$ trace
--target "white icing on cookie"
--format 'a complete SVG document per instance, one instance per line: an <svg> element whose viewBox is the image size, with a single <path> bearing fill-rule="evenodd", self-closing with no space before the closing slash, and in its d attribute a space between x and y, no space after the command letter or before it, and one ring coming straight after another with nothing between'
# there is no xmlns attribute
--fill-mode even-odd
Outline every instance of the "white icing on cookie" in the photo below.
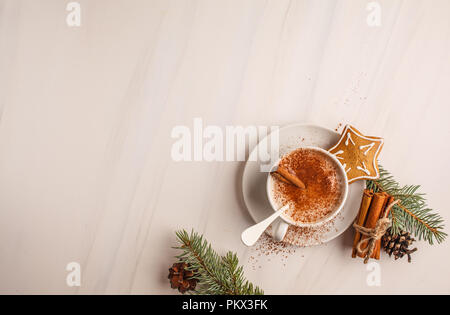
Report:
<svg viewBox="0 0 450 315"><path fill-rule="evenodd" d="M358 148L361 150L365 149L363 148L367 148L367 150L362 154L366 155L368 154L368 153L372 148L373 146L374 148L375 143L373 142L367 145L363 145Z"/></svg>
<svg viewBox="0 0 450 315"><path fill-rule="evenodd" d="M334 155L335 155L337 159L341 160L344 158L342 157L337 156L344 153L344 151L342 150L337 151Z"/></svg>
<svg viewBox="0 0 450 315"><path fill-rule="evenodd" d="M347 169L346 170L347 164L345 163L344 162L343 167L347 174L351 169L351 167L350 167Z"/></svg>
<svg viewBox="0 0 450 315"><path fill-rule="evenodd" d="M352 138L350 133L351 132L347 133L347 138L345 142L345 145L348 146L349 142L350 141L354 146L355 144L355 143Z"/></svg>
<svg viewBox="0 0 450 315"><path fill-rule="evenodd" d="M367 168L364 162L362 162L363 168L359 166L357 166L357 169L362 171L368 175L370 175L370 172Z"/></svg>

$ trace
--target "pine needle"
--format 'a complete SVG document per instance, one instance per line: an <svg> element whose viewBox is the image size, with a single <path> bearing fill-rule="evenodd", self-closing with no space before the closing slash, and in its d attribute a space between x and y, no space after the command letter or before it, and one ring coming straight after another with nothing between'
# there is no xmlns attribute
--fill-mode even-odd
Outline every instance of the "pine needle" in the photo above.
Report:
<svg viewBox="0 0 450 315"><path fill-rule="evenodd" d="M435 213L427 206L426 201L425 194L418 192L420 185L407 185L402 187L394 178L391 174L379 165L380 173L380 177L376 180L368 180L366 187L376 192L384 191L395 198L400 200L400 203L394 206L390 214L392 221L391 233L397 235L402 231L407 231L418 238L427 241L432 245L435 239L439 244L444 241L447 235L443 230L444 229L443 218L439 215Z"/></svg>
<svg viewBox="0 0 450 315"><path fill-rule="evenodd" d="M182 250L181 254L176 257L181 261L188 263L191 270L198 270L194 276L199 280L198 286L192 294L223 295L260 295L264 294L263 290L246 280L243 273L243 267L239 265L239 261L236 254L229 252L224 256L219 256L203 236L193 231L190 234L184 230L176 231L176 235L181 246L174 248Z"/></svg>

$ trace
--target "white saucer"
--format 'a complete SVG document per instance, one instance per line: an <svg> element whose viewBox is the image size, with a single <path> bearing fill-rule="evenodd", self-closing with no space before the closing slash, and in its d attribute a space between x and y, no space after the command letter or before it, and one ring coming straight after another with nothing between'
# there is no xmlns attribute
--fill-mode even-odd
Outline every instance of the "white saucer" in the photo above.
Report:
<svg viewBox="0 0 450 315"><path fill-rule="evenodd" d="M307 235L292 235L285 237L285 242L300 246L309 246L321 244L329 241L335 238L344 232L353 222L358 213L363 192L365 185L365 181L357 181L349 185L348 197L344 207L339 214L333 221L332 226L312 231L309 229ZM279 129L280 157L289 152L300 147L309 146L316 146L327 150L339 141L340 134L332 130L309 124L294 124ZM246 206L252 218L257 222L259 222L271 215L273 211L268 200L266 192L266 188L267 172L260 172L260 162L247 161L245 167L242 180L243 196ZM249 156L254 156L263 141L267 141L267 138L262 140L253 150ZM305 234L297 229L290 229L289 233ZM269 228L266 232L270 235L271 229Z"/></svg>

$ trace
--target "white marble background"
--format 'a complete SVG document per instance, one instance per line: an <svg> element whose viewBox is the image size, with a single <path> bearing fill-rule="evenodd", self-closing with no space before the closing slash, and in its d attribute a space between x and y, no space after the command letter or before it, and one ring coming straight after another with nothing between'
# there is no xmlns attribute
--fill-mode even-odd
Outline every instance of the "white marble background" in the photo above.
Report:
<svg viewBox="0 0 450 315"><path fill-rule="evenodd" d="M192 126L193 117L202 117L206 125L283 125L307 120L334 129L341 123L352 123L367 134L385 137L386 143L381 156L382 163L403 183L420 183L428 194L430 206L436 209L450 222L449 197L450 113L450 0L379 0L382 15L380 27L368 27L366 0L266 0L136 0L130 1L80 0L82 26L70 28L66 23L66 0L0 0L0 293L173 293L167 282L167 269L173 261L176 228L195 229L204 234L220 253L230 249L238 253L249 279L273 294L330 293L450 293L449 241L432 247L420 242L412 264L381 258L381 287L371 287L366 284L367 270L361 262L349 258L352 230L326 245L298 250L284 261L278 256L263 257L256 263L248 259L258 251L246 248L240 243L239 233L252 222L243 204L239 185L242 169L241 162L173 162L170 156L172 128L176 125ZM82 287L67 287L65 266L72 261L80 262L82 269Z"/></svg>

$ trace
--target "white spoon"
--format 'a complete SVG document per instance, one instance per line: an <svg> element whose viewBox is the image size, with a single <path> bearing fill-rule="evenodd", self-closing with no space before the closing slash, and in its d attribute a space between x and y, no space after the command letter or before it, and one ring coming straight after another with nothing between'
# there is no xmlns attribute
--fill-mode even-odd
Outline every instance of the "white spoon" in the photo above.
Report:
<svg viewBox="0 0 450 315"><path fill-rule="evenodd" d="M242 232L241 237L241 238L243 242L246 246L253 246L257 241L262 234L273 221L280 216L283 212L289 208L289 205L285 205L270 216L264 220L248 228L244 231Z"/></svg>

